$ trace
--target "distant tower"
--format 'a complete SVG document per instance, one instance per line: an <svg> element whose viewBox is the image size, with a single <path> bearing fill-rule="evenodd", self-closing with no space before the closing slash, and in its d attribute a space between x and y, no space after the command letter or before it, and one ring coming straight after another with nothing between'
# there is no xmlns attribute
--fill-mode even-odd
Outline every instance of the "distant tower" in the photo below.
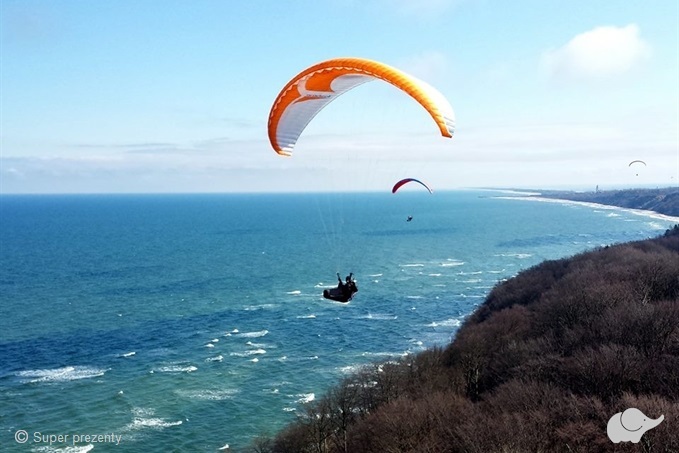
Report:
<svg viewBox="0 0 679 453"><path fill-rule="evenodd" d="M595 192L598 193L599 193L599 187L597 184L596 187Z"/></svg>

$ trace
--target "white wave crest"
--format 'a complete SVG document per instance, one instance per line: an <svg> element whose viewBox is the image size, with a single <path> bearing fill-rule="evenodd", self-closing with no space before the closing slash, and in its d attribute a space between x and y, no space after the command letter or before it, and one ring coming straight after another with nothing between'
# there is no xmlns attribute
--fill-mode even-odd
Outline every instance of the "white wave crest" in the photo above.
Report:
<svg viewBox="0 0 679 453"><path fill-rule="evenodd" d="M149 408L134 407L132 409L133 421L124 428L124 431L137 431L145 428L162 429L168 427L181 425L183 421L177 421L173 422L167 421L161 418L155 417L155 409Z"/></svg>
<svg viewBox="0 0 679 453"><path fill-rule="evenodd" d="M363 352L361 355L365 357L393 357L404 356L408 354L404 352L397 353L391 352Z"/></svg>
<svg viewBox="0 0 679 453"><path fill-rule="evenodd" d="M436 321L426 325L428 327L458 327L461 325L461 321L455 318L451 318L443 321Z"/></svg>
<svg viewBox="0 0 679 453"><path fill-rule="evenodd" d="M315 394L313 393L309 393L305 394L298 394L294 396L299 397L296 401L297 403L306 404L304 403L309 403L315 400Z"/></svg>
<svg viewBox="0 0 679 453"><path fill-rule="evenodd" d="M357 364L355 365L350 365L337 368L339 372L343 374L353 374L357 372L361 369L362 365Z"/></svg>
<svg viewBox="0 0 679 453"><path fill-rule="evenodd" d="M168 373L183 373L181 372L190 373L196 371L198 368L192 365L169 365L165 366L152 370L154 371Z"/></svg>
<svg viewBox="0 0 679 453"><path fill-rule="evenodd" d="M292 362L297 362L305 360L318 360L319 356L315 355L313 356L298 357L288 358L287 356L283 356L278 359L280 361L286 361L288 360Z"/></svg>
<svg viewBox="0 0 679 453"><path fill-rule="evenodd" d="M240 333L239 336L245 338L256 338L261 337L267 335L269 331L267 330L263 330L259 331L251 332Z"/></svg>
<svg viewBox="0 0 679 453"><path fill-rule="evenodd" d="M85 453L90 451L95 448L93 444L89 444L84 446L68 446L61 448L62 447L47 446L43 446L32 449L31 451L43 453Z"/></svg>
<svg viewBox="0 0 679 453"><path fill-rule="evenodd" d="M278 305L274 304L262 304L258 305L254 305L244 306L243 309L245 311L254 311L268 309L276 308Z"/></svg>
<svg viewBox="0 0 679 453"><path fill-rule="evenodd" d="M21 378L26 383L53 382L64 382L91 378L103 376L108 369L104 369L86 366L68 366L63 368L30 370L17 372L16 376Z"/></svg>
<svg viewBox="0 0 679 453"><path fill-rule="evenodd" d="M215 401L219 401L233 398L234 395L238 393L238 389L224 389L220 390L205 389L201 390L178 390L174 393L183 398L195 400Z"/></svg>
<svg viewBox="0 0 679 453"><path fill-rule="evenodd" d="M161 429L169 427L181 425L184 422L180 420L174 422L170 422L160 418L135 418L132 422L125 427L129 430L137 430L145 428Z"/></svg>
<svg viewBox="0 0 679 453"><path fill-rule="evenodd" d="M248 357L246 356L265 354L267 350L261 349L254 349L256 350L252 350L243 352L234 352L230 353L231 356L244 357Z"/></svg>
<svg viewBox="0 0 679 453"><path fill-rule="evenodd" d="M532 254L524 253L510 253L508 254L496 254L493 256L508 257L512 257L520 259L523 259L528 258L532 256Z"/></svg>
<svg viewBox="0 0 679 453"><path fill-rule="evenodd" d="M359 319L384 320L394 320L398 318L398 316L396 315L380 314L367 314L369 315L364 315L359 317ZM422 297L420 296L412 296L416 298Z"/></svg>

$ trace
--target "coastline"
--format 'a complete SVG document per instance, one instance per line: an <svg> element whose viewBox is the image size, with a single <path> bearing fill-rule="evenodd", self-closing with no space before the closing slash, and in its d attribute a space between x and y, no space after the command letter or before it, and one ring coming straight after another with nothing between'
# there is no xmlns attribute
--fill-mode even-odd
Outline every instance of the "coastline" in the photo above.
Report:
<svg viewBox="0 0 679 453"><path fill-rule="evenodd" d="M492 198L531 200L546 202L554 202L579 205L599 209L616 210L654 219L675 222L679 222L679 188L668 187L653 189L629 189L589 192L582 192L551 190L505 189L496 189L500 192L514 195L504 196L500 195Z"/></svg>
<svg viewBox="0 0 679 453"><path fill-rule="evenodd" d="M599 209L614 211L619 211L626 212L644 217L660 220L670 221L679 223L679 216L672 216L649 210L633 208L628 208L612 205L586 201L578 201L562 198L552 198L536 195L530 194L532 195L518 196L496 196L491 198L499 199L518 200L529 200L534 201L567 204L584 206Z"/></svg>

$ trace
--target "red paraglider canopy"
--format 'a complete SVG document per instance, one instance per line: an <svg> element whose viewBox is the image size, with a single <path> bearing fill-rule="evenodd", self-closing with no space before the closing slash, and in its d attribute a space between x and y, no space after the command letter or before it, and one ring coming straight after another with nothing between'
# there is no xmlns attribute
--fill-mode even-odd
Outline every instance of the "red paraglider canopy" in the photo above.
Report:
<svg viewBox="0 0 679 453"><path fill-rule="evenodd" d="M392 193L396 193L397 192L399 188L408 183L412 182L416 182L420 184L426 188L429 192L429 193L433 193L432 189L428 187L425 183L417 179L413 178L406 178L399 181L394 185L392 189Z"/></svg>

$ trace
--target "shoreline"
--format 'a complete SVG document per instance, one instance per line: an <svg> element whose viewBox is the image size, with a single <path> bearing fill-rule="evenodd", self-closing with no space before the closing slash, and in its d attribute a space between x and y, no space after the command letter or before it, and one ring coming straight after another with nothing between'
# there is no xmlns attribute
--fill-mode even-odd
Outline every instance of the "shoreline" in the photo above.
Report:
<svg viewBox="0 0 679 453"><path fill-rule="evenodd" d="M535 201L568 203L600 209L610 210L614 209L640 216L653 218L659 220L679 223L679 187L665 187L656 189L634 188L615 190L581 192L561 190L552 190L548 189L534 190L515 188L508 188L498 189L498 192L515 195L511 196L498 195L492 198L519 199L530 199Z"/></svg>
<svg viewBox="0 0 679 453"><path fill-rule="evenodd" d="M528 200L542 202L546 202L577 205L600 209L611 210L611 211L615 210L629 213L644 217L660 220L675 222L679 223L679 216L672 216L655 211L635 208L629 208L618 206L587 201L579 201L561 198L554 198L534 195L531 193L530 195L522 196L496 196L491 198L499 199L520 200Z"/></svg>

